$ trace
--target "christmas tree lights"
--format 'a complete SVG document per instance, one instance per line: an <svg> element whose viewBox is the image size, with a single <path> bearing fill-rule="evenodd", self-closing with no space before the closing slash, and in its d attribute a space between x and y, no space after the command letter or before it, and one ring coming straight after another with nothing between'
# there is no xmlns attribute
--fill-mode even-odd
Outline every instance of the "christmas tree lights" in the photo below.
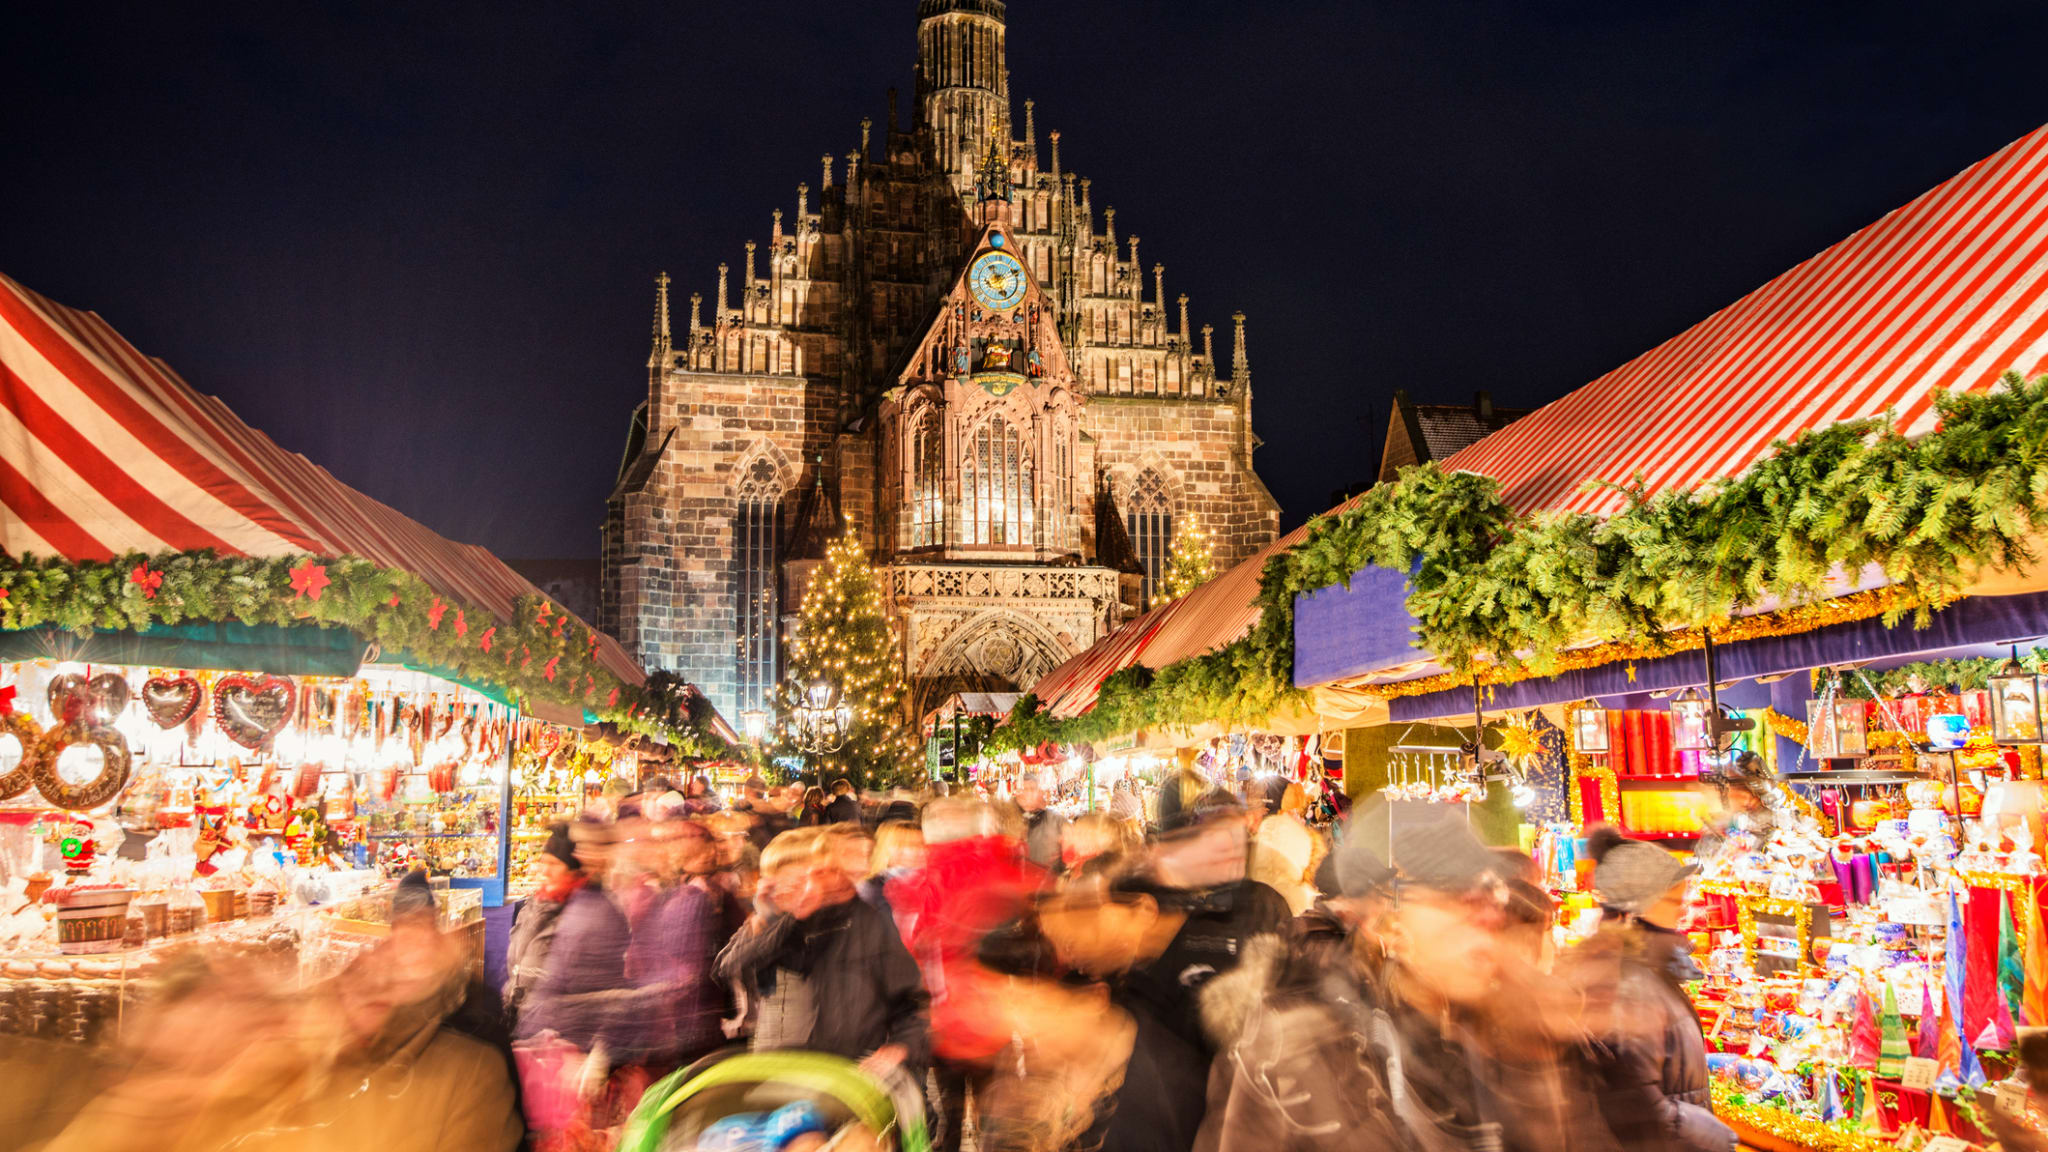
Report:
<svg viewBox="0 0 2048 1152"><path fill-rule="evenodd" d="M846 738L834 751L809 753L807 759L824 785L842 777L863 788L888 787L923 775L906 710L907 691L900 670L898 637L885 612L881 586L852 530L828 547L825 562L816 569L804 594L797 631L790 641L788 671L779 691L778 709L782 716L786 751L797 751L792 721L815 685L826 684L837 690L836 702L851 709Z"/></svg>

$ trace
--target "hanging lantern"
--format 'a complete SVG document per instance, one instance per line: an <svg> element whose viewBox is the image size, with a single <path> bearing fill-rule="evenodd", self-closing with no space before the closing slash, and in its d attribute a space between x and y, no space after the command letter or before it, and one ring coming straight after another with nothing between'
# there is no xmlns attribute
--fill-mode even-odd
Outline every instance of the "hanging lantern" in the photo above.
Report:
<svg viewBox="0 0 2048 1152"><path fill-rule="evenodd" d="M2041 727L2041 678L2028 670L2015 658L2007 661L1989 681L1994 742L1998 744L2039 744L2043 742Z"/></svg>
<svg viewBox="0 0 2048 1152"><path fill-rule="evenodd" d="M1831 695L1823 698L1808 700L1808 749L1819 759L1859 758L1867 754L1867 713L1864 701L1857 699L1845 699Z"/></svg>
<svg viewBox="0 0 2048 1152"><path fill-rule="evenodd" d="M1710 704L1697 688L1687 687L1672 697L1669 708L1673 732L1673 746L1676 751L1683 752L1712 753L1717 751L1709 724Z"/></svg>
<svg viewBox="0 0 2048 1152"><path fill-rule="evenodd" d="M1572 708L1569 714L1570 733L1573 750L1583 754L1603 754L1610 751L1610 739L1607 710L1593 701L1586 701Z"/></svg>

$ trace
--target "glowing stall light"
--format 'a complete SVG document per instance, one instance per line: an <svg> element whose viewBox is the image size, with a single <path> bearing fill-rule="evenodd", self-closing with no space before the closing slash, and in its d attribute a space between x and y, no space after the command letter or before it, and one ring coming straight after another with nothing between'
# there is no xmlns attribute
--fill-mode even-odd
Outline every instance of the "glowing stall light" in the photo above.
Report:
<svg viewBox="0 0 2048 1152"><path fill-rule="evenodd" d="M2014 654L1989 681L1994 743L2006 745L2043 743L2041 720L2042 678L2027 669L2018 661L2016 647Z"/></svg>

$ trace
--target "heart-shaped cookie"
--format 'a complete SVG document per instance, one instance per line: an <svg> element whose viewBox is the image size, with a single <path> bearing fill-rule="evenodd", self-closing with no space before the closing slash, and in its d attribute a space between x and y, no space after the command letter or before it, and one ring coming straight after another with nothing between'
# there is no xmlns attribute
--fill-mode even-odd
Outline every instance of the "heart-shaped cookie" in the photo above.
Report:
<svg viewBox="0 0 2048 1152"><path fill-rule="evenodd" d="M111 723L131 701L131 692L126 678L117 672L103 672L88 679L79 673L65 673L52 678L47 689L47 700L52 713L61 723L81 721L97 724Z"/></svg>
<svg viewBox="0 0 2048 1152"><path fill-rule="evenodd" d="M224 734L245 748L261 751L289 723L296 698L296 686L288 679L271 675L258 679L238 674L219 678L213 686L213 709L215 718Z"/></svg>
<svg viewBox="0 0 2048 1152"><path fill-rule="evenodd" d="M173 729L185 723L197 712L203 700L204 689L196 677L182 673L176 676L153 676L144 681L140 694L143 707L153 722L163 729Z"/></svg>

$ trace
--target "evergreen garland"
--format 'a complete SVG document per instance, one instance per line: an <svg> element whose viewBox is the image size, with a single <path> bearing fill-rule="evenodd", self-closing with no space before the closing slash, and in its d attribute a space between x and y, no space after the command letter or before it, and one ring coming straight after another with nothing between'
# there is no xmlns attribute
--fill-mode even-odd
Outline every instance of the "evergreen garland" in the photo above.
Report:
<svg viewBox="0 0 2048 1152"><path fill-rule="evenodd" d="M537 700L590 711L624 730L663 737L688 754L724 747L699 725L656 713L644 691L621 680L597 663L597 635L549 599L531 595L516 599L509 621L473 604L442 597L416 575L353 556L229 557L205 550L149 555L134 553L101 562L0 554L0 631L50 626L85 636L96 630L137 630L189 622L343 628L391 653L500 690L515 701Z"/></svg>
<svg viewBox="0 0 2048 1152"><path fill-rule="evenodd" d="M1246 638L1132 681L1107 680L1093 712L1066 722L1019 715L991 741L991 748L1098 739L1138 728L1252 719L1292 697L1295 597L1348 582L1368 565L1409 573L1406 606L1417 622L1416 647L1459 674L1484 669L1490 682L1544 674L1567 648L1597 641L1629 641L1656 648L1672 630L1723 625L1736 612L1768 602L1794 607L1826 598L1828 574L1877 567L1902 594L1884 620L1924 624L1931 610L1955 599L1979 571L2031 563L2029 538L2048 522L2048 375L2030 381L2008 372L1993 391L1937 393L1938 430L1915 440L1900 434L1890 416L1842 423L1778 443L1741 475L1693 490L1645 495L1641 481L1612 487L1629 500L1611 517L1552 511L1517 517L1488 476L1444 473L1435 463L1412 466L1343 507L1312 519L1303 542L1268 559L1261 576L1258 618ZM1021 719L1038 739L1005 736Z"/></svg>

